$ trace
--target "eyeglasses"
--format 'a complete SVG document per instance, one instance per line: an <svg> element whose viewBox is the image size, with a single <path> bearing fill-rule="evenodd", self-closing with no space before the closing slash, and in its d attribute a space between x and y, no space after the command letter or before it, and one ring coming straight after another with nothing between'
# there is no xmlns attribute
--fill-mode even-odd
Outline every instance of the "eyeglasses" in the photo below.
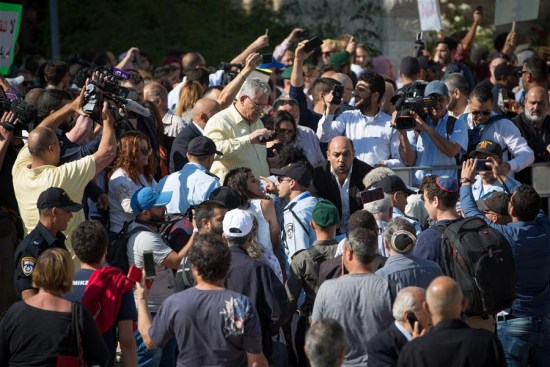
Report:
<svg viewBox="0 0 550 367"><path fill-rule="evenodd" d="M518 77L519 77L521 78L523 74L528 73L528 71L526 70L519 70L518 73Z"/></svg>
<svg viewBox="0 0 550 367"><path fill-rule="evenodd" d="M287 129L280 128L275 130L275 132L279 135L291 135L295 134L295 130L293 129Z"/></svg>
<svg viewBox="0 0 550 367"><path fill-rule="evenodd" d="M261 111L265 111L268 107L268 105L265 105L259 104L254 101L248 96L246 96L254 106L255 109Z"/></svg>
<svg viewBox="0 0 550 367"><path fill-rule="evenodd" d="M152 149L146 148L140 148L140 151L142 155L147 156L147 157L151 155L152 151Z"/></svg>
<svg viewBox="0 0 550 367"><path fill-rule="evenodd" d="M474 116L482 115L483 116L489 116L491 115L491 111L482 111L472 110L471 113Z"/></svg>
<svg viewBox="0 0 550 367"><path fill-rule="evenodd" d="M277 179L278 183L281 183L285 181L289 181L289 182L293 180L289 178L285 178L281 176L278 176Z"/></svg>

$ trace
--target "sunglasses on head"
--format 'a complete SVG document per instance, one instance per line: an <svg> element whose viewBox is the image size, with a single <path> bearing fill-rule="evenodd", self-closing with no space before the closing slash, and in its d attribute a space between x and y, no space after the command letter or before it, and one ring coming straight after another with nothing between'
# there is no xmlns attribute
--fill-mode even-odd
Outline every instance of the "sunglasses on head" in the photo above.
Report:
<svg viewBox="0 0 550 367"><path fill-rule="evenodd" d="M281 107L285 105L296 106L298 105L298 102L294 99L278 99L274 104L274 109L276 110Z"/></svg>

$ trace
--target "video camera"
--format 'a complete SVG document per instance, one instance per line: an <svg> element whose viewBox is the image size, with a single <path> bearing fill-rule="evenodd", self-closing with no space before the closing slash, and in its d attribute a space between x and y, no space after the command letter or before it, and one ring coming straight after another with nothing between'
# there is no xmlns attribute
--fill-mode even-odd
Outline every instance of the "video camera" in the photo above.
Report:
<svg viewBox="0 0 550 367"><path fill-rule="evenodd" d="M219 65L219 69L224 71L222 76L221 85L224 87L232 81L244 67L244 64L240 63L235 63L235 64L223 62L222 61ZM236 72L232 71L235 67L238 71Z"/></svg>
<svg viewBox="0 0 550 367"><path fill-rule="evenodd" d="M431 108L435 106L435 98L431 96L424 97L424 91L428 83L424 81L415 81L403 90L392 97L390 101L397 112L395 128L399 130L412 130L415 125L415 120L412 116L412 111L419 115L422 119L426 120L427 116L426 108Z"/></svg>
<svg viewBox="0 0 550 367"><path fill-rule="evenodd" d="M16 125L10 123L5 121L0 121L0 125L9 131L13 131L13 135L20 137L23 129L30 133L38 124L37 114L37 108L33 105L27 103L21 100L14 100L10 102L10 100L6 98L0 98L0 119L5 111L11 111L19 121Z"/></svg>
<svg viewBox="0 0 550 367"><path fill-rule="evenodd" d="M100 121L100 117L103 101L108 100L114 102L117 108L125 111L124 117L114 108L110 109L117 121L124 120L127 116L127 112L133 112L143 116L150 116L150 111L136 102L140 98L133 89L125 88L120 85L123 81L130 78L130 73L123 70L106 66L94 66L80 59L80 63L88 66L79 71L73 79L73 83L82 88L88 78L90 81L86 88L84 99L83 110L93 121Z"/></svg>

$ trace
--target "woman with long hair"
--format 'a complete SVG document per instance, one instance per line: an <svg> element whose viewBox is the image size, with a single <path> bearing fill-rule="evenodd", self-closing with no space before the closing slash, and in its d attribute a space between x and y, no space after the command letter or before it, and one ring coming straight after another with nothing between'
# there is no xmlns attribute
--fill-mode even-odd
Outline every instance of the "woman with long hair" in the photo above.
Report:
<svg viewBox="0 0 550 367"><path fill-rule="evenodd" d="M180 92L180 97L178 102L176 106L176 111L175 115L181 117L187 125L192 122L192 109L195 104L202 96L203 92L203 88L199 81L187 81L181 89Z"/></svg>
<svg viewBox="0 0 550 367"><path fill-rule="evenodd" d="M254 215L257 221L257 231L256 242L262 247L262 253L259 260L266 262L275 273L279 279L283 282L283 277L280 264L274 254L277 250L279 245L279 228L273 201L263 195L260 189L260 183L249 168L245 167L230 170L224 181L224 185L234 189L241 195L244 203L242 209L247 211Z"/></svg>
<svg viewBox="0 0 550 367"><path fill-rule="evenodd" d="M39 257L32 273L33 284L38 290L37 294L23 301L18 302L10 307L0 324L0 366L78 366L76 359L80 356L89 364L105 366L109 357L109 352L92 316L82 305L65 300L62 295L72 290L74 265L69 252L61 248L51 248L44 251ZM75 329L78 324L80 330Z"/></svg>
<svg viewBox="0 0 550 367"><path fill-rule="evenodd" d="M134 192L143 187L154 187L157 183L153 176L157 168L157 162L152 150L151 144L147 136L138 131L132 131L127 133L120 139L116 158L111 171L108 177L108 193L110 212L110 228L111 236L114 236L122 230L124 222L133 220L135 217L130 205L131 198Z"/></svg>

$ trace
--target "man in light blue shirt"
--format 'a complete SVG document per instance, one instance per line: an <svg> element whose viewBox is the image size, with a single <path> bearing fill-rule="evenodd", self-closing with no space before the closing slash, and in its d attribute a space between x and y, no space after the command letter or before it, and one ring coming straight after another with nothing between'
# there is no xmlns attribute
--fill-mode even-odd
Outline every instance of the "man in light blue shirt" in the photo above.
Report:
<svg viewBox="0 0 550 367"><path fill-rule="evenodd" d="M450 118L446 107L449 101L449 95L447 87L443 81L436 80L429 83L426 87L424 93L425 97L433 97L435 104L428 111L427 116L420 116L412 110L412 115L415 120L414 130L407 131L399 130L400 148L401 157L407 166L452 166L457 164L456 159L457 155L466 153L468 146L468 127L465 121ZM417 170L413 178L413 185L418 185L424 176L430 175L441 176L448 176L457 180L457 173L455 169Z"/></svg>
<svg viewBox="0 0 550 367"><path fill-rule="evenodd" d="M285 207L283 212L284 220L282 235L282 242L284 247L287 263L290 264L293 256L299 251L307 249L311 246L316 239L316 234L310 224L313 210L319 199L311 195L307 189L310 185L312 178L312 174L305 164L299 163L292 163L282 168L272 170L271 173L277 176L278 181L277 186L280 199L291 200Z"/></svg>
<svg viewBox="0 0 550 367"><path fill-rule="evenodd" d="M220 186L218 177L208 171L213 163L215 154L222 155L216 149L215 143L209 138L205 136L200 136L193 139L190 143L188 149L187 156L189 163L185 164L182 169L167 176L158 183L158 190L162 192L171 191L173 194L171 199L167 206L167 214L173 214L186 213L189 208L199 205L203 201L208 200L210 193Z"/></svg>

